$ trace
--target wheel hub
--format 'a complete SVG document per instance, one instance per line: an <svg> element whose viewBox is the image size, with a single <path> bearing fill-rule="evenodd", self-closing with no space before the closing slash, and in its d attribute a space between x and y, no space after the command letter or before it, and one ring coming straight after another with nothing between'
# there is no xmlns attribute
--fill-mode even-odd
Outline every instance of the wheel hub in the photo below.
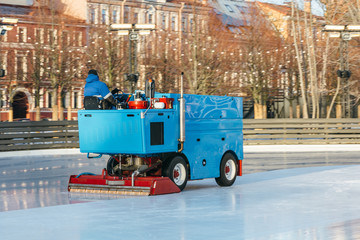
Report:
<svg viewBox="0 0 360 240"><path fill-rule="evenodd" d="M180 174L179 173L177 170L174 170L173 177L174 175L174 179L179 177Z"/></svg>
<svg viewBox="0 0 360 240"><path fill-rule="evenodd" d="M229 160L228 160L225 165L225 176L228 180L232 180L235 176L236 172L236 166L234 162L235 161Z"/></svg>
<svg viewBox="0 0 360 240"><path fill-rule="evenodd" d="M186 176L186 170L184 166L181 164L179 163L175 165L173 172L173 177L174 183L178 185L178 186L183 184L185 180Z"/></svg>

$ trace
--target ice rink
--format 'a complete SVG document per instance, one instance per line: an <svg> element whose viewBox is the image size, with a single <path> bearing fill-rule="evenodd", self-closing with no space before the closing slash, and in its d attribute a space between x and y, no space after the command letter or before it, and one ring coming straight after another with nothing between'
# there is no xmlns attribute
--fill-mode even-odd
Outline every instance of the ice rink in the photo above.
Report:
<svg viewBox="0 0 360 240"><path fill-rule="evenodd" d="M182 193L159 196L123 198L88 202L79 201L78 196L69 196L66 190L69 175L86 171L98 173L105 165L106 159L90 159L74 150L50 150L26 152L0 153L0 239L183 239L344 239L360 239L360 145L329 145L325 146L245 146L244 176L238 178L233 187L221 188L211 179L190 182Z"/></svg>

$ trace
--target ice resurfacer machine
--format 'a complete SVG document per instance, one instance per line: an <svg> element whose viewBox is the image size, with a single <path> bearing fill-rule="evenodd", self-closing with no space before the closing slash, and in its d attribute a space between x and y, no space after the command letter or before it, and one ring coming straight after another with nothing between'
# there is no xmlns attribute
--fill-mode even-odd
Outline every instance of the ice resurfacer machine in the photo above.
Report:
<svg viewBox="0 0 360 240"><path fill-rule="evenodd" d="M99 175L86 174L72 175L69 180L68 191L73 192L142 195L155 195L179 192L185 188L187 181L208 178L214 178L219 186L232 186L237 176L242 176L243 142L243 123L242 98L225 96L192 95L182 94L162 93L155 93L153 84L150 80L147 84L145 91L137 91L133 94L114 94L119 103L117 109L109 110L79 110L78 118L80 149L81 153L88 153L88 157L94 156L109 155L107 165Z"/></svg>

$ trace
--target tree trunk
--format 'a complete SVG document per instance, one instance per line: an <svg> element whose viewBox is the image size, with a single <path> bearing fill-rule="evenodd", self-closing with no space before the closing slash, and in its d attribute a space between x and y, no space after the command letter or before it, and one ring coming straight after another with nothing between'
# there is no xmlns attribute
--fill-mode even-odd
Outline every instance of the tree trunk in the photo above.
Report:
<svg viewBox="0 0 360 240"><path fill-rule="evenodd" d="M70 120L68 121L72 120L72 108L70 103L67 109L67 120Z"/></svg>
<svg viewBox="0 0 360 240"><path fill-rule="evenodd" d="M40 107L38 106L34 109L36 110L35 117L35 121L40 121L41 120Z"/></svg>
<svg viewBox="0 0 360 240"><path fill-rule="evenodd" d="M267 105L265 104L263 105L262 106L262 113L263 119L267 119Z"/></svg>
<svg viewBox="0 0 360 240"><path fill-rule="evenodd" d="M58 106L57 105L53 105L52 110L52 120L54 121L58 121Z"/></svg>
<svg viewBox="0 0 360 240"><path fill-rule="evenodd" d="M293 119L294 116L293 111L293 103L291 99L289 102L289 118L292 119Z"/></svg>
<svg viewBox="0 0 360 240"><path fill-rule="evenodd" d="M263 119L263 106L261 104L255 103L254 104L254 119Z"/></svg>
<svg viewBox="0 0 360 240"><path fill-rule="evenodd" d="M336 118L342 118L342 105L341 104L337 104L336 107Z"/></svg>
<svg viewBox="0 0 360 240"><path fill-rule="evenodd" d="M58 113L58 119L59 121L63 121L64 119L64 110L62 102L62 88L59 87L58 89L57 96Z"/></svg>
<svg viewBox="0 0 360 240"><path fill-rule="evenodd" d="M310 83L310 87L312 103L312 118L317 118L318 116L318 94L316 74L316 64L312 34L312 18L311 20L312 16L310 11L310 20L308 21L307 11L304 11L305 27L305 35L308 58L309 70Z"/></svg>
<svg viewBox="0 0 360 240"><path fill-rule="evenodd" d="M328 112L330 111L330 106L326 106L326 113L327 115L329 113L329 117L331 113Z"/></svg>
<svg viewBox="0 0 360 240"><path fill-rule="evenodd" d="M53 91L53 95L51 101L52 99L52 120L54 121L58 121L58 112L57 97L57 89L56 87Z"/></svg>
<svg viewBox="0 0 360 240"><path fill-rule="evenodd" d="M340 90L341 80L339 76L337 79L337 86L336 91L334 95L330 105L329 108L328 112L327 113L327 117L325 118L330 118L330 115L334 104Z"/></svg>
<svg viewBox="0 0 360 240"><path fill-rule="evenodd" d="M10 107L9 110L9 114L8 112L9 116L8 114L8 120L9 122L13 122L13 107Z"/></svg>
<svg viewBox="0 0 360 240"><path fill-rule="evenodd" d="M59 121L63 121L64 119L64 108L63 107L59 105Z"/></svg>
<svg viewBox="0 0 360 240"><path fill-rule="evenodd" d="M299 118L297 119L301 118L301 108L299 104L297 104L296 107L296 118Z"/></svg>
<svg viewBox="0 0 360 240"><path fill-rule="evenodd" d="M297 33L295 23L295 10L294 1L292 1L291 10L292 8L292 26L294 42L295 49L297 60L298 67L299 71L299 78L301 90L301 95L303 99L303 118L307 119L308 117L308 111L306 95L305 82L304 83L303 69L301 64L301 60L300 51L297 44L298 44ZM299 16L297 11L297 18L296 16L298 23L298 27L300 30L300 21ZM299 38L300 38L301 41L301 35Z"/></svg>

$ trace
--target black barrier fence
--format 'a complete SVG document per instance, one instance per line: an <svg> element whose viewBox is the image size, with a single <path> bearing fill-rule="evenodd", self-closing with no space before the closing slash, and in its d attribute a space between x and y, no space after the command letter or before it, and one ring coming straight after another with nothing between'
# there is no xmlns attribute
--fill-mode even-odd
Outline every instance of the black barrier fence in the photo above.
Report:
<svg viewBox="0 0 360 240"><path fill-rule="evenodd" d="M244 128L243 132L244 136L244 143L247 145L262 145L269 144L267 145L283 144L287 145L306 144L360 144L360 119L352 118L347 119L268 119L256 120L248 119L244 120Z"/></svg>
<svg viewBox="0 0 360 240"><path fill-rule="evenodd" d="M28 150L39 149L66 148L75 148L79 147L78 126L78 121L30 121L26 122L0 122L0 151Z"/></svg>
<svg viewBox="0 0 360 240"><path fill-rule="evenodd" d="M360 144L360 119L266 119L262 120L244 119L244 145L289 144ZM0 122L0 151L28 150L39 149L66 148L79 148L78 124L77 121L46 121L32 122Z"/></svg>

